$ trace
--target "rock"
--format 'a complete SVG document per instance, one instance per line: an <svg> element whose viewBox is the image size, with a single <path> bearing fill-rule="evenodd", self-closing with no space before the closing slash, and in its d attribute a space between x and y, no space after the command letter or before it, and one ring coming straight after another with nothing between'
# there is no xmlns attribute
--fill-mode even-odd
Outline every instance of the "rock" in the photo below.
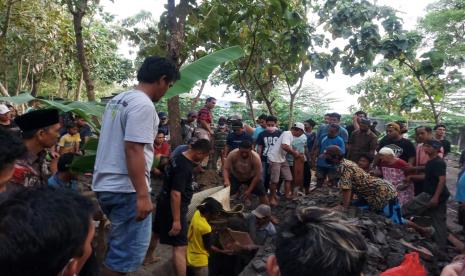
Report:
<svg viewBox="0 0 465 276"><path fill-rule="evenodd" d="M394 267L399 266L402 262L404 258L404 254L391 252L392 253L389 253L386 259L387 266L390 267Z"/></svg>
<svg viewBox="0 0 465 276"><path fill-rule="evenodd" d="M379 244L385 244L386 242L386 236L381 230L377 230L376 233L375 237L375 241Z"/></svg>
<svg viewBox="0 0 465 276"><path fill-rule="evenodd" d="M266 263L262 260L254 260L253 262L252 260L252 265L256 272L262 272L266 271Z"/></svg>
<svg viewBox="0 0 465 276"><path fill-rule="evenodd" d="M382 272L392 267L398 266L403 260L405 254L414 251L420 252L421 260L429 275L439 275L443 266L449 262L458 254L450 246L447 250L439 251L434 243L429 239L424 238L413 230L406 228L406 226L393 224L389 219L368 210L363 210L356 208L350 208L344 213L347 217L353 219L360 229L360 231L366 239L368 247L367 262L363 272L365 276L378 275ZM337 189L327 188L319 188L309 195L298 197L291 201L281 200L278 206L272 208L272 212L280 221L284 221L287 216L291 215L297 207L317 206L322 207L330 207L340 203L340 198ZM247 276L252 275L263 274L266 269L266 258L274 252L273 242L268 240L264 247L254 260L249 264L247 273L241 274ZM400 241L406 242L413 246L407 246ZM446 257L446 261L442 261L442 257Z"/></svg>

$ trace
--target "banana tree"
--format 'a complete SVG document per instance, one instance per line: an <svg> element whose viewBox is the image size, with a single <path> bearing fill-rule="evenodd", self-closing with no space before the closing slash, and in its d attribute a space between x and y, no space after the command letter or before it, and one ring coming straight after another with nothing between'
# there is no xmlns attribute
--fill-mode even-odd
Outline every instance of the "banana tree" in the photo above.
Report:
<svg viewBox="0 0 465 276"><path fill-rule="evenodd" d="M184 93L190 92L197 82L208 79L208 77L217 67L226 62L236 60L244 55L244 51L238 46L233 46L210 54L182 67L180 71L181 75L181 79L167 92L166 97L169 98ZM72 102L47 100L35 98L28 93L24 93L13 97L1 97L0 101L5 101L20 105L35 100L39 101L49 108L55 108L63 112L71 112L85 119L93 129L97 136L100 132L100 122L104 109L104 105L97 102ZM70 167L77 172L91 172L94 166L98 142L97 138L89 140L84 147L85 155L75 158Z"/></svg>

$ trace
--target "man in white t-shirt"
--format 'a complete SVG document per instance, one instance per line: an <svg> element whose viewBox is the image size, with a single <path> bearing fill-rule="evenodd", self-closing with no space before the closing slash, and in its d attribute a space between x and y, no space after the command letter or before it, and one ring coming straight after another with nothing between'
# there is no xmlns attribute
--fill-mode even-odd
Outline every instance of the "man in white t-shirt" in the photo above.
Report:
<svg viewBox="0 0 465 276"><path fill-rule="evenodd" d="M159 120L153 102L161 99L176 80L180 77L179 72L174 63L164 58L154 57L146 58L137 74L138 84L134 90L124 92L114 97L107 105L103 116L103 120L97 152L92 187L97 196L101 209L109 219L111 223L108 245L108 251L104 263L103 275L125 275L130 272L135 272L142 263L150 242L152 221L151 213L153 209L150 194L150 172L154 156L153 144L158 128Z"/></svg>
<svg viewBox="0 0 465 276"><path fill-rule="evenodd" d="M301 153L292 149L291 145L294 138L301 136L304 132L304 125L298 122L293 125L290 131L284 131L268 152L268 158L270 173L270 205L277 205L277 198L276 193L278 184L281 178L285 180L285 196L289 199L292 195L291 185L292 175L286 157L287 153L292 154L295 158L300 157Z"/></svg>

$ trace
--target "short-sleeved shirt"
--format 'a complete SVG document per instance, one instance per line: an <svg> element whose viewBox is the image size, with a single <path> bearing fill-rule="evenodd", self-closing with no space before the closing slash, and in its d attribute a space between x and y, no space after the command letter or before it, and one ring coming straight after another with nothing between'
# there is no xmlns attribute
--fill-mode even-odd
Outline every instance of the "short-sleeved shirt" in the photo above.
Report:
<svg viewBox="0 0 465 276"><path fill-rule="evenodd" d="M81 140L80 146L81 150L84 146L86 138L91 137L92 135L92 131L89 125L85 124L86 125L81 126L79 130L79 132Z"/></svg>
<svg viewBox="0 0 465 276"><path fill-rule="evenodd" d="M397 198L397 193L394 186L383 179L372 176L359 167L357 164L349 160L344 159L338 167L340 175L339 186L342 190L351 190L360 199L366 202L372 210L379 211L383 209L389 202L391 200Z"/></svg>
<svg viewBox="0 0 465 276"><path fill-rule="evenodd" d="M66 134L61 137L59 142L58 145L63 148L63 152L74 152L75 146L79 144L80 144L81 140L80 135L79 133L73 134L75 135Z"/></svg>
<svg viewBox="0 0 465 276"><path fill-rule="evenodd" d="M425 179L423 185L423 191L433 196L435 192L439 182L439 178L442 176L446 176L446 170L447 166L445 161L439 157L435 157L427 162L425 168ZM446 200L450 197L450 193L446 185L445 185L439 197L440 202L448 201Z"/></svg>
<svg viewBox="0 0 465 276"><path fill-rule="evenodd" d="M58 173L49 178L48 181L48 185L52 187L70 189L76 191L78 190L78 184L76 180L71 180L70 182L66 182L62 180L58 177Z"/></svg>
<svg viewBox="0 0 465 276"><path fill-rule="evenodd" d="M294 137L294 138L291 144L292 149L299 152L300 153L305 154L305 150L307 141L307 136L304 134L302 134L302 135L298 137ZM286 156L287 161L288 161L291 166L293 165L294 157L294 156L288 153ZM304 157L304 160L306 160L306 157Z"/></svg>
<svg viewBox="0 0 465 276"><path fill-rule="evenodd" d="M225 167L229 168L229 173L233 175L237 179L241 182L246 182L251 180L257 175L261 175L261 161L259 155L255 151L251 151L249 158L245 159L240 155L239 149L235 149L229 153L226 159L225 163Z"/></svg>
<svg viewBox="0 0 465 276"><path fill-rule="evenodd" d="M419 166L424 166L430 159L430 158L424 149L424 145L425 144L421 143L417 145L416 150L416 160L415 158L416 164L414 165ZM443 155L444 150L441 146L440 152L438 154L439 157L443 158L444 154Z"/></svg>
<svg viewBox="0 0 465 276"><path fill-rule="evenodd" d="M351 135L349 139L349 143L350 147L348 159L357 162L362 154L368 154L373 155L375 150L377 149L378 139L376 135L370 130L367 132L363 132L359 130L354 130Z"/></svg>
<svg viewBox="0 0 465 276"><path fill-rule="evenodd" d="M158 146L154 144L154 153L155 155L168 156L170 155L170 146L167 142L163 142L162 144Z"/></svg>
<svg viewBox="0 0 465 276"><path fill-rule="evenodd" d="M305 134L307 137L307 148L309 153L312 152L313 147L316 139L316 133L314 132L310 132L312 133L305 133Z"/></svg>
<svg viewBox="0 0 465 276"><path fill-rule="evenodd" d="M203 267L208 266L208 261L209 253L204 244L203 240L203 236L212 232L212 229L206 219L202 216L198 210L196 210L191 221L188 231L187 261L188 265L194 267Z"/></svg>
<svg viewBox="0 0 465 276"><path fill-rule="evenodd" d="M203 107L203 108L199 110L198 115L197 121L201 121L200 120L204 121L208 124L212 124L213 118L211 111L207 107ZM199 122L199 126L201 126L200 124Z"/></svg>
<svg viewBox="0 0 465 276"><path fill-rule="evenodd" d="M252 137L244 131L239 135L233 132L228 134L226 144L228 145L229 151L239 148L239 146L242 142L247 140L248 141L252 142Z"/></svg>
<svg viewBox="0 0 465 276"><path fill-rule="evenodd" d="M257 219L255 215L251 213L248 213L244 215L244 217L248 228L248 232L250 236L256 245L264 245L268 238L270 238L274 237L277 233L276 229L272 222L270 222L267 224L259 228L257 226Z"/></svg>
<svg viewBox="0 0 465 276"><path fill-rule="evenodd" d="M158 127L158 131L163 133L166 136L170 135L169 134L169 125L167 124L163 124L165 125L159 125Z"/></svg>
<svg viewBox="0 0 465 276"><path fill-rule="evenodd" d="M416 154L414 145L413 144L410 140L403 138L399 140L392 140L385 137L380 141L378 148L378 152L381 148L386 147L388 147L392 149L398 158L399 158L407 162L408 162L410 158L415 157Z"/></svg>
<svg viewBox="0 0 465 276"><path fill-rule="evenodd" d="M280 136L282 132L279 130L275 130L274 132L264 131L260 133L256 141L256 144L262 146L261 160L264 162L268 161L267 160L267 156L269 151L273 146L276 142Z"/></svg>
<svg viewBox="0 0 465 276"><path fill-rule="evenodd" d="M259 126L256 127L252 135L253 142L254 141L256 141L259 135L264 131L265 131L265 127L264 129L263 127L259 125Z"/></svg>
<svg viewBox="0 0 465 276"><path fill-rule="evenodd" d="M171 191L177 191L181 193L181 213L186 213L194 192L192 182L194 163L190 160L183 154L180 154L169 160L171 161L165 170L164 182L163 187L158 198L161 206L171 207L170 200Z"/></svg>
<svg viewBox="0 0 465 276"><path fill-rule="evenodd" d="M170 158L173 158L181 154L189 149L189 145L181 145L177 146L172 152L171 151Z"/></svg>
<svg viewBox="0 0 465 276"><path fill-rule="evenodd" d="M319 155L317 161L317 165L318 167L329 168L333 168L334 166L330 164L328 164L324 158L320 156L329 146L338 146L341 150L344 155L345 153L345 144L343 140L340 136L338 136L331 138L327 136L320 142L319 149Z"/></svg>
<svg viewBox="0 0 465 276"><path fill-rule="evenodd" d="M31 187L38 188L47 186L48 179L51 175L46 159L47 153L45 150L36 155L28 152L22 157L16 160L14 167L14 172L12 177L8 183L7 190L14 189L18 186Z"/></svg>
<svg viewBox="0 0 465 276"><path fill-rule="evenodd" d="M150 172L154 157L153 142L155 138L159 121L153 102L143 91L133 90L132 91L124 92L114 97L107 105L103 116L102 125L98 147L93 178L93 190L97 192L106 192L133 193L135 190L129 177L126 163L125 146L125 141L144 144L145 168L145 174L147 182L147 186L150 191Z"/></svg>
<svg viewBox="0 0 465 276"><path fill-rule="evenodd" d="M276 163L282 163L287 161L286 156L287 152L282 149L282 145L284 144L290 146L291 146L292 142L294 138L291 132L292 131L284 131L278 139L274 144L268 151L267 158L268 156L268 161Z"/></svg>
<svg viewBox="0 0 465 276"><path fill-rule="evenodd" d="M218 129L216 129L214 133L214 146L216 150L220 150L224 149L225 146L227 141L228 133L225 131L221 131Z"/></svg>
<svg viewBox="0 0 465 276"><path fill-rule="evenodd" d="M317 135L318 142L321 142L323 138L327 136L328 135L329 127L331 125L324 124L323 126L322 124L318 130ZM341 137L345 143L348 143L348 133L346 129L344 127L340 126L339 130L337 134L337 135Z"/></svg>
<svg viewBox="0 0 465 276"><path fill-rule="evenodd" d="M451 149L451 145L450 141L449 141L445 139L441 140L440 141L443 146L444 152L444 156L446 156L450 153Z"/></svg>
<svg viewBox="0 0 465 276"><path fill-rule="evenodd" d="M186 143L190 142L189 141L193 136L195 129L197 126L196 122L194 121L190 123L189 124L186 120L182 119L181 122L181 128L183 141Z"/></svg>

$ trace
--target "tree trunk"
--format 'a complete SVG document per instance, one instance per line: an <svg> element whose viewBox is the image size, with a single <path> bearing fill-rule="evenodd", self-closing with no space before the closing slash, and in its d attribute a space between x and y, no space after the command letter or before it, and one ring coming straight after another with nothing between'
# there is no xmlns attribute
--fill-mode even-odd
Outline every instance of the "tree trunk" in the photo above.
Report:
<svg viewBox="0 0 465 276"><path fill-rule="evenodd" d="M76 89L75 98L74 100L77 101L79 101L82 89L83 81L83 74L82 72Z"/></svg>
<svg viewBox="0 0 465 276"><path fill-rule="evenodd" d="M201 85L201 87L200 87L196 96L193 100L191 104L191 110L194 110L198 102L206 84L207 80L202 80Z"/></svg>
<svg viewBox="0 0 465 276"><path fill-rule="evenodd" d="M82 76L86 86L87 97L89 101L95 101L94 85L90 75L90 71L86 55L85 50L84 42L82 34L82 19L84 15L84 12L78 11L73 14L73 23L75 34L76 41L77 57L81 66L82 72Z"/></svg>
<svg viewBox="0 0 465 276"><path fill-rule="evenodd" d="M22 81L23 61L23 57L21 54L20 60L18 62L18 77L16 86L16 90L15 95L18 95L21 89Z"/></svg>
<svg viewBox="0 0 465 276"><path fill-rule="evenodd" d="M168 0L167 10L168 8L168 26L170 34L169 40L167 44L168 52L170 57L176 64L179 70L182 64L180 64L180 53L181 43L183 43L184 31L184 25L187 15L187 10L188 2L185 0L181 0L178 7L180 11L175 13L176 6L175 5L175 0ZM174 96L168 100L168 113L170 133L170 142L173 148L176 147L182 143L182 138L180 122L181 116L180 118L179 96ZM178 15L178 19L176 18L176 14Z"/></svg>
<svg viewBox="0 0 465 276"><path fill-rule="evenodd" d="M424 83L422 79L417 75L416 77L419 82L424 94L426 95L430 104L432 110L435 123L437 126L440 122L439 114L437 111L436 106L434 100L430 94Z"/></svg>
<svg viewBox="0 0 465 276"><path fill-rule="evenodd" d="M37 97L39 90L40 81L41 81L39 77L33 74L31 76L32 80L31 81L31 95L35 97Z"/></svg>
<svg viewBox="0 0 465 276"><path fill-rule="evenodd" d="M246 90L245 92L247 101L247 105L249 106L249 113L251 117L251 121L252 121L254 126L256 126L256 122L253 107L253 101L249 91Z"/></svg>
<svg viewBox="0 0 465 276"><path fill-rule="evenodd" d="M25 77L21 84L21 90L24 90L26 86L26 85L28 82L30 71L30 63L28 60L27 64L27 68Z"/></svg>
<svg viewBox="0 0 465 276"><path fill-rule="evenodd" d="M63 77L60 77L59 87L57 92L57 96L61 98L63 98L64 94L65 85L65 81Z"/></svg>
<svg viewBox="0 0 465 276"><path fill-rule="evenodd" d="M6 97L10 96L9 95L8 91L7 90L0 81L0 94L1 94Z"/></svg>
<svg viewBox="0 0 465 276"><path fill-rule="evenodd" d="M291 94L290 97L289 109L289 113L288 128L290 129L292 126L293 120L293 116L294 106L295 102L296 94Z"/></svg>

